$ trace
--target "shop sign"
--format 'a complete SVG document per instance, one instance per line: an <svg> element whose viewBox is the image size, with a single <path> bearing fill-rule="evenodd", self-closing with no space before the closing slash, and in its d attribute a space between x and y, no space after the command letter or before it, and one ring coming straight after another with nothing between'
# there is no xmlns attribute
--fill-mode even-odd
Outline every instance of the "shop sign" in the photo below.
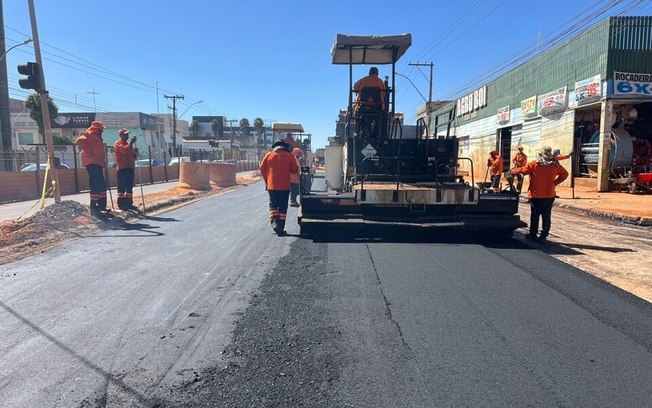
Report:
<svg viewBox="0 0 652 408"><path fill-rule="evenodd" d="M549 92L538 97L538 110L541 115L547 115L565 110L566 104L566 98L567 88L566 86L550 92Z"/></svg>
<svg viewBox="0 0 652 408"><path fill-rule="evenodd" d="M627 73L621 72L614 72L614 95L639 96L643 96L652 97L652 74Z"/></svg>
<svg viewBox="0 0 652 408"><path fill-rule="evenodd" d="M521 112L523 117L533 117L537 115L537 97L536 95L521 101Z"/></svg>
<svg viewBox="0 0 652 408"><path fill-rule="evenodd" d="M575 105L581 105L593 102L600 99L601 95L601 79L600 75L596 75L592 77L575 83Z"/></svg>
<svg viewBox="0 0 652 408"><path fill-rule="evenodd" d="M509 122L510 118L510 109L509 105L501 108L500 107L497 111L497 118L499 123L502 123Z"/></svg>
<svg viewBox="0 0 652 408"><path fill-rule="evenodd" d="M143 129L156 130L156 128L157 118L156 117L152 115L148 115L143 113L139 113L140 117L140 128Z"/></svg>
<svg viewBox="0 0 652 408"><path fill-rule="evenodd" d="M66 114L61 114L52 120L52 127L57 128L61 128L84 129L88 128L95 119L95 113L70 113Z"/></svg>
<svg viewBox="0 0 652 408"><path fill-rule="evenodd" d="M480 88L457 100L457 112L456 116L460 116L468 114L486 106L487 104L487 88L488 87L484 86Z"/></svg>

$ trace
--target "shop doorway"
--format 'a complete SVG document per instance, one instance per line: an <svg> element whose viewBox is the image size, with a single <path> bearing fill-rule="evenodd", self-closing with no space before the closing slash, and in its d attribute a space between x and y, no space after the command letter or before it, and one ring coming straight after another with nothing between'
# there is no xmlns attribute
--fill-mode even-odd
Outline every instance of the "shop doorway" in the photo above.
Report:
<svg viewBox="0 0 652 408"><path fill-rule="evenodd" d="M510 158L511 154L512 136L512 127L498 129L498 133L496 149L499 153L503 160L503 169L509 169L511 161Z"/></svg>

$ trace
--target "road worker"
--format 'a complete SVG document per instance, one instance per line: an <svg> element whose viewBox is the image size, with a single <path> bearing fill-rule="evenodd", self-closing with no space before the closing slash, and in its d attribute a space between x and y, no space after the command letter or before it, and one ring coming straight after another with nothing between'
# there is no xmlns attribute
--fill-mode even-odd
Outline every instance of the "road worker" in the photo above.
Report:
<svg viewBox="0 0 652 408"><path fill-rule="evenodd" d="M560 160L565 160L571 157L571 156L573 152L572 151L568 154L561 154L560 149L555 149L553 152L553 156L555 160L559 161Z"/></svg>
<svg viewBox="0 0 652 408"><path fill-rule="evenodd" d="M379 78L379 72L377 67L371 67L369 70L369 75L362 78L354 84L354 92L357 94L355 104L355 112L359 106L361 102L378 107L380 110L384 110L386 87L384 81ZM362 92L363 88L377 88L380 96L380 100L374 100L371 97L366 100L362 101Z"/></svg>
<svg viewBox="0 0 652 408"><path fill-rule="evenodd" d="M134 172L138 150L134 145L137 139L135 136L128 140L130 131L124 128L119 130L119 138L114 145L114 154L117 167L117 186L118 196L117 201L119 209L124 210L134 210L138 208L133 205L133 200Z"/></svg>
<svg viewBox="0 0 652 408"><path fill-rule="evenodd" d="M551 212L556 195L554 187L561 183L567 178L569 174L559 163L554 157L551 147L545 145L537 154L537 160L532 161L524 166L515 168L510 171L512 175L522 174L530 176L528 194L531 206L531 212L528 239L545 242L550 231L551 225ZM537 236L540 216L542 219L542 229L538 239Z"/></svg>
<svg viewBox="0 0 652 408"><path fill-rule="evenodd" d="M490 157L488 160L487 164L489 168L491 179L491 183L492 189L494 193L500 193L500 182L501 176L503 172L503 161L501 157L495 149L490 152Z"/></svg>
<svg viewBox="0 0 652 408"><path fill-rule="evenodd" d="M97 217L103 218L110 211L107 207L107 184L104 177L103 170L106 164L105 146L102 137L102 133L105 128L101 121L93 121L88 129L80 136L76 140L77 145L81 148L82 164L86 169L89 177L90 203L91 215Z"/></svg>
<svg viewBox="0 0 652 408"><path fill-rule="evenodd" d="M527 155L522 151L524 150L523 146L517 146L517 152L512 162L514 167L521 167L527 165ZM519 194L521 193L524 179L524 174L517 174L517 184L516 188Z"/></svg>
<svg viewBox="0 0 652 408"><path fill-rule="evenodd" d="M272 146L272 150L265 155L260 165L261 174L265 182L269 197L269 216L272 227L275 233L279 236L286 235L285 226L290 188L290 181L292 172L298 174L299 170L296 159L290 152L290 147L283 141L277 141Z"/></svg>
<svg viewBox="0 0 652 408"><path fill-rule="evenodd" d="M290 206L295 207L299 207L299 202L298 204L297 198L300 192L300 175L297 171L297 173L291 173L290 178ZM300 159L302 156L302 151L298 148L293 148L291 154L295 159L300 170L301 167Z"/></svg>

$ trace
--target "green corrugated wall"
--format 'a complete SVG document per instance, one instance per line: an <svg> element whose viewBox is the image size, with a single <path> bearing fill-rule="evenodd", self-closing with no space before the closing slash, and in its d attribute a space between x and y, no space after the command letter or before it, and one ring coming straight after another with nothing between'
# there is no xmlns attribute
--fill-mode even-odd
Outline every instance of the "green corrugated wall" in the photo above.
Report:
<svg viewBox="0 0 652 408"><path fill-rule="evenodd" d="M610 17L574 37L555 47L538 54L526 62L487 84L488 102L487 106L479 110L477 116L470 120L476 120L496 115L497 109L509 105L511 109L520 108L521 101L532 96L549 92L565 86L570 90L574 89L575 82L600 74L603 80L613 78L613 70L628 72L652 73L652 17ZM439 109L436 113L451 109L455 101ZM459 118L459 124L466 123L465 119Z"/></svg>

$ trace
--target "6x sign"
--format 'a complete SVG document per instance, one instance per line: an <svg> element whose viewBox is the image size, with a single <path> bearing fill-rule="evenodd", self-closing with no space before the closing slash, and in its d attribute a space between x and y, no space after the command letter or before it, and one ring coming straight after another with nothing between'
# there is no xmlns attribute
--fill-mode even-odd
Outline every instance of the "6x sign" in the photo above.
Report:
<svg viewBox="0 0 652 408"><path fill-rule="evenodd" d="M614 72L614 95L623 95L652 96L652 74L642 74L632 73Z"/></svg>

